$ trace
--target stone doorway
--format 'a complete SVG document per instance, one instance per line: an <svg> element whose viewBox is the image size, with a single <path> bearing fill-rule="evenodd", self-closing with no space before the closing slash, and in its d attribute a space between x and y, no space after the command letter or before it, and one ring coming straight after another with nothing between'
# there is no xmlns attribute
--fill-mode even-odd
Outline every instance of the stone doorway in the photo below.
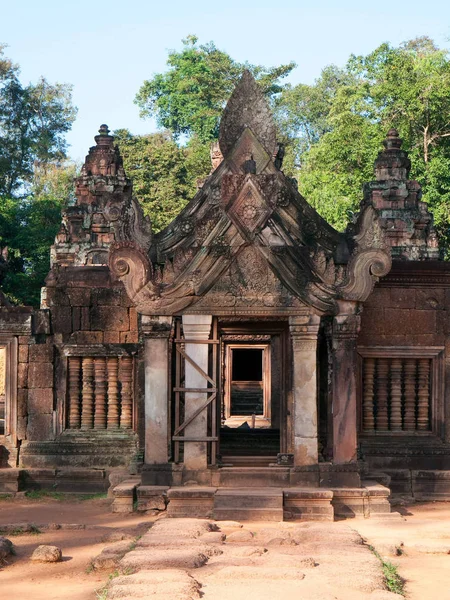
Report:
<svg viewBox="0 0 450 600"><path fill-rule="evenodd" d="M274 330L255 329L256 324L249 323L247 327L243 324L238 326L223 326L221 333L222 393L221 406L220 454L223 465L265 465L276 461L277 454L281 452L283 432L281 425L284 419L284 392L285 384L283 358L284 352L283 333L279 326Z"/></svg>

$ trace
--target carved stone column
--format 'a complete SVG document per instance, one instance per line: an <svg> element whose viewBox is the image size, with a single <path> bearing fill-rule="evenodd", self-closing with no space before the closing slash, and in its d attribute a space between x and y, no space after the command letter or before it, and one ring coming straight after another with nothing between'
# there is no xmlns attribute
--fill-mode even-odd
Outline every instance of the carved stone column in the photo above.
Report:
<svg viewBox="0 0 450 600"><path fill-rule="evenodd" d="M169 421L169 340L172 324L172 317L154 317L142 316L142 328L145 339L145 449L144 460L146 464L163 464L168 463L170 442Z"/></svg>
<svg viewBox="0 0 450 600"><path fill-rule="evenodd" d="M333 318L333 340L332 344L333 352L332 398L333 414L333 462L338 464L352 462L357 460L357 418L356 385L357 362L356 341L360 326L360 308L357 302L339 301L339 313Z"/></svg>
<svg viewBox="0 0 450 600"><path fill-rule="evenodd" d="M320 317L312 315L303 317L290 317L289 322L292 343L293 373L292 383L293 393L293 416L294 458L294 466L300 466L318 463L317 413L317 338L320 321Z"/></svg>
<svg viewBox="0 0 450 600"><path fill-rule="evenodd" d="M212 315L182 315L183 332L185 339L199 342L209 340L212 320ZM207 443L199 441L184 442L184 465L187 470L199 470L207 468ZM204 372L208 374L208 344L195 343L191 344L186 343L185 348L186 355ZM185 429L184 435L191 438L207 436L207 411L203 410ZM207 388L207 382L205 378L187 359L185 365L185 388ZM207 394L200 392L185 392L185 420L206 402Z"/></svg>

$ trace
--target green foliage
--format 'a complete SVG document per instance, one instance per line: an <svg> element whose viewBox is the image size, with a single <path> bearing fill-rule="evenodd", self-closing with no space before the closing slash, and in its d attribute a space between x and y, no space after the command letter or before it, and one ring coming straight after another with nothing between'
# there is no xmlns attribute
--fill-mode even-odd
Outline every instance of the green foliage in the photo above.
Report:
<svg viewBox="0 0 450 600"><path fill-rule="evenodd" d="M313 86L300 86L286 90L279 103L279 111L283 117L284 131L298 136L297 175L302 193L331 224L342 229L362 198L362 183L373 179L373 163L389 128L396 126L404 140L404 149L408 151L412 162L411 177L417 179L423 188L423 200L429 203L439 232L446 242L450 237L448 225L450 213L450 62L447 51L439 50L429 38L418 38L395 48L385 43L367 56L351 56L344 70L328 67Z"/></svg>
<svg viewBox="0 0 450 600"><path fill-rule="evenodd" d="M7 255L6 267L2 283L2 289L13 302L38 306L41 288L50 268L50 256L49 251L61 222L61 210L73 200L73 180L79 170L75 164L67 163L59 166L51 163L47 165L35 165L32 179L27 196L20 198L0 197L0 248L5 248L4 254Z"/></svg>
<svg viewBox="0 0 450 600"><path fill-rule="evenodd" d="M387 590L395 594L405 595L404 586L404 582L398 573L397 567L389 561L384 560L373 546L369 546L369 548L381 563L383 574L385 579L385 583Z"/></svg>
<svg viewBox="0 0 450 600"><path fill-rule="evenodd" d="M39 290L49 269L49 249L61 220L61 209L70 199L72 181L76 166L64 164L66 149L65 135L72 126L76 113L71 101L71 87L64 84L51 84L42 77L36 84L22 85L19 79L19 68L4 56L4 46L0 45L0 253L0 286L12 302L39 305Z"/></svg>
<svg viewBox="0 0 450 600"><path fill-rule="evenodd" d="M171 131L175 139L182 135L196 135L204 142L217 139L220 116L229 97L244 70L249 69L260 83L270 100L283 90L278 80L289 74L294 67L294 63L273 68L237 63L226 53L220 50L212 42L199 46L197 37L191 34L183 42L182 51L171 51L167 60L168 72L156 74L151 79L144 81L135 99L142 117L155 117L160 127Z"/></svg>
<svg viewBox="0 0 450 600"><path fill-rule="evenodd" d="M133 181L133 190L141 205L145 214L151 217L152 225L155 232L159 231L171 222L196 192L196 179L206 176L210 169L209 150L208 144L201 144L195 135L186 147L179 147L168 132L158 133L140 136L133 136L129 131L122 129L114 132L116 142L123 158L125 171Z"/></svg>

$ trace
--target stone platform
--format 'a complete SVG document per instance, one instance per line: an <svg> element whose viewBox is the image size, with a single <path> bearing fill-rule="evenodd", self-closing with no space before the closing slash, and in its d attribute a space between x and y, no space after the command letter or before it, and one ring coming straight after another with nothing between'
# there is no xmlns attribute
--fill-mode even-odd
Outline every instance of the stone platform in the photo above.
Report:
<svg viewBox="0 0 450 600"><path fill-rule="evenodd" d="M112 508L113 512L154 511L163 511L167 509L167 516L173 518L209 518L226 521L331 521L337 518L372 517L389 516L391 510L389 501L390 489L373 481L364 482L363 487L326 489L322 488L274 486L259 487L253 486L242 487L230 486L154 486L141 485L137 477L122 482L113 489L114 502Z"/></svg>

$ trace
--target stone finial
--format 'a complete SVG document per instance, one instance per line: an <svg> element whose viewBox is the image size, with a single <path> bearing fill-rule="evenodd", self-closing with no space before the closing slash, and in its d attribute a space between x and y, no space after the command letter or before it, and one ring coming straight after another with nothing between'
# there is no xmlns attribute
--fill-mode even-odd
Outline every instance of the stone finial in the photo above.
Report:
<svg viewBox="0 0 450 600"><path fill-rule="evenodd" d="M403 139L399 138L399 133L395 128L391 128L388 132L383 144L385 149L380 152L375 162L375 175L377 181L393 180L404 181L408 180L411 163L405 151L401 149Z"/></svg>
<svg viewBox="0 0 450 600"><path fill-rule="evenodd" d="M390 246L392 258L406 260L426 260L439 258L439 250L437 237L433 224L433 218L426 203L421 201L422 190L418 182L408 179L410 171L411 163L406 152L401 149L402 141L396 128L391 128L383 142L384 148L379 154L375 162L375 180L364 185L364 199L360 207L372 206L378 211L379 223L385 233L386 243Z"/></svg>
<svg viewBox="0 0 450 600"><path fill-rule="evenodd" d="M269 106L260 87L250 72L246 69L231 96L224 111L220 125L219 138L219 145L224 158L229 154L244 131L249 128L271 157L277 152L276 130Z"/></svg>

